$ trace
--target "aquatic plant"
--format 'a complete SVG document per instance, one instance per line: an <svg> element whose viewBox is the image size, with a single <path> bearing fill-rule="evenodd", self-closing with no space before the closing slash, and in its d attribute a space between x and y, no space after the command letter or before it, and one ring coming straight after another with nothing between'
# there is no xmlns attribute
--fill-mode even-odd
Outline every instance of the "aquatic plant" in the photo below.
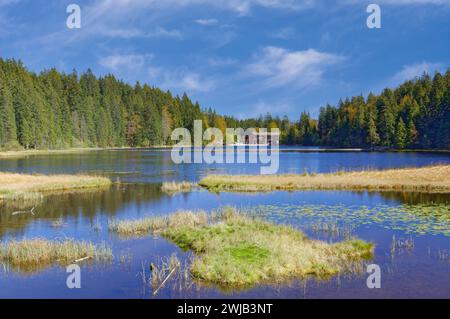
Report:
<svg viewBox="0 0 450 319"><path fill-rule="evenodd" d="M339 222L339 224L354 228L369 225L375 225L390 230L399 231L403 231L407 234L424 235L439 235L450 236L450 209L448 204L444 203L433 203L390 205L380 204L369 207L364 205L348 205L340 204L334 205L314 204L303 202L293 205L288 204L272 205L262 205L245 208L246 210L251 211L254 215L279 222L284 222L299 225L304 229L312 228L312 226L322 223L334 223Z"/></svg>
<svg viewBox="0 0 450 319"><path fill-rule="evenodd" d="M314 223L310 225L311 230L316 233L320 233L326 235L327 235L333 239L337 237L341 237L345 239L351 239L353 230L351 226L347 225L340 226L338 223L332 222L327 223L325 222L317 222L319 223Z"/></svg>
<svg viewBox="0 0 450 319"><path fill-rule="evenodd" d="M99 220L96 221L91 224L91 229L95 232L101 232L103 228L102 225Z"/></svg>
<svg viewBox="0 0 450 319"><path fill-rule="evenodd" d="M172 288L181 292L188 292L194 285L190 271L188 261L183 262L178 258L176 254L173 254L169 257L162 257L153 262L151 262L149 267L145 262L142 265L142 270L140 273L142 280L144 290L145 292L147 286L150 286L152 290L152 295L155 296L166 286L170 283L172 284Z"/></svg>
<svg viewBox="0 0 450 319"><path fill-rule="evenodd" d="M393 256L398 252L402 252L406 251L407 252L411 252L414 248L415 247L414 240L412 237L406 238L402 238L396 239L395 235L394 235L392 240L391 247L391 255Z"/></svg>
<svg viewBox="0 0 450 319"><path fill-rule="evenodd" d="M437 254L438 259L441 261L447 261L449 259L450 251L447 249L438 249Z"/></svg>
<svg viewBox="0 0 450 319"><path fill-rule="evenodd" d="M51 226L54 228L61 228L65 226L66 226L66 224L62 218L59 218L55 220L51 223Z"/></svg>

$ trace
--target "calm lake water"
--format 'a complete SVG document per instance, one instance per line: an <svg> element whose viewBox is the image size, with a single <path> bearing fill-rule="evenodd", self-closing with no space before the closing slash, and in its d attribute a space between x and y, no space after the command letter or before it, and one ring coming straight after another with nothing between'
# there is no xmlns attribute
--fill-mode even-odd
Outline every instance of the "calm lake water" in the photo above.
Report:
<svg viewBox="0 0 450 319"><path fill-rule="evenodd" d="M82 289L69 290L66 286L67 273L64 267L56 266L25 273L4 267L0 267L0 298L233 298L362 298L450 298L450 194L380 193L335 191L276 192L260 194L212 193L202 190L170 196L162 193L160 187L163 181L183 180L197 181L209 173L259 174L259 166L254 164L216 165L196 164L176 165L172 163L169 150L151 150L127 150L87 152L79 154L43 155L14 159L0 160L0 171L32 173L87 173L107 176L120 183L108 190L85 193L48 196L36 206L34 215L26 214L13 215L13 211L32 208L24 202L19 208L9 204L0 204L0 240L41 237L50 239L71 238L99 243L106 242L112 247L115 259L109 264L82 264ZM150 236L136 239L122 239L108 231L108 222L114 219L126 219L169 214L181 209L212 210L228 205L251 210L269 220L293 225L311 237L332 242L339 241L349 236L355 236L375 243L375 258L369 262L380 265L382 273L382 289L368 289L366 283L367 273L333 278L326 282L309 279L276 286L270 285L256 286L237 292L197 283L188 288L180 287L180 281L174 277L154 297L150 286L143 282L142 273L151 263L175 253L183 261L193 257L166 240ZM327 172L358 169L421 166L439 163L450 163L450 155L442 153L304 152L289 147L280 153L280 173ZM63 220L63 226L55 228L53 222ZM332 226L336 231L325 230L323 225ZM397 242L395 251L391 248ZM410 245L402 245L406 240Z"/></svg>

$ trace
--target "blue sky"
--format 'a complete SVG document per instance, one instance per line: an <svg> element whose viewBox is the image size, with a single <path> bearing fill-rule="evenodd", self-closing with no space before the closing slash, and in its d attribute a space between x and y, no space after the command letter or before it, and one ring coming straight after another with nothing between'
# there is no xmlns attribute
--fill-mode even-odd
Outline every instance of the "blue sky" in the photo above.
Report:
<svg viewBox="0 0 450 319"><path fill-rule="evenodd" d="M295 120L304 109L317 117L319 108L327 103L336 104L341 97L378 92L386 86L392 86L419 75L423 72L445 71L450 65L450 0L373 0L369 1L349 0L82 0L0 0L0 57L21 59L30 70L38 72L51 66L68 73L75 68L80 72L90 68L98 75L112 73L131 84L137 81L170 90L177 95L186 92L204 107L212 107L221 113L243 117L255 116L269 112L276 115L288 115ZM82 29L73 30L66 28L66 8L71 2L81 6ZM382 11L382 29L368 29L366 6L371 3L380 4Z"/></svg>

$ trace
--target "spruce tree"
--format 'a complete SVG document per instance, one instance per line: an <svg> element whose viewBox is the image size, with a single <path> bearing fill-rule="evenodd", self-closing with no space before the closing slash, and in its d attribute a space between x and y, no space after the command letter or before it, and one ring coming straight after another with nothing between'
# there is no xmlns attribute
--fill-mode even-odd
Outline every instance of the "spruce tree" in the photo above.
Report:
<svg viewBox="0 0 450 319"><path fill-rule="evenodd" d="M0 87L0 147L4 146L10 143L16 142L17 133L15 117L13 105L12 96L9 90L6 86L2 85Z"/></svg>
<svg viewBox="0 0 450 319"><path fill-rule="evenodd" d="M379 136L377 132L377 128L375 122L375 120L373 114L371 114L369 115L368 124L368 131L367 142L372 148L377 145L379 144L380 140Z"/></svg>
<svg viewBox="0 0 450 319"><path fill-rule="evenodd" d="M396 148L400 149L404 149L406 147L407 143L406 138L407 140L407 133L405 125L403 119L400 117L397 123L396 127L395 144Z"/></svg>

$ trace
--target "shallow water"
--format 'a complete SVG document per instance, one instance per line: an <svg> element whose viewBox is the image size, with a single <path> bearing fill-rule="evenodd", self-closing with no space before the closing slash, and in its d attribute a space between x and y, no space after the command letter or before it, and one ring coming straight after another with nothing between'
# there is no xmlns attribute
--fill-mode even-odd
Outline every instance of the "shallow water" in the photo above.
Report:
<svg viewBox="0 0 450 319"><path fill-rule="evenodd" d="M120 150L46 156L33 156L25 158L0 160L0 170L33 173L94 173L109 176L122 182L106 191L47 196L35 209L35 215L27 214L11 215L15 211L28 209L37 204L10 205L0 204L0 239L44 237L50 239L71 237L100 243L106 240L112 247L115 258L112 263L104 265L82 264L82 289L66 289L66 268L56 266L30 273L20 273L6 267L0 270L0 298L28 298L42 297L67 298L169 298L190 297L194 298L239 297L258 298L281 297L289 298L360 297L450 298L450 194L381 193L332 191L277 192L260 194L212 193L202 190L170 196L163 194L159 189L162 181L181 180L197 181L207 173L259 173L259 167L254 165L199 165L173 165L168 150ZM376 243L375 258L369 262L379 264L382 271L382 289L368 289L366 285L367 273L331 279L326 282L319 282L311 278L305 281L294 281L277 286L265 285L238 291L229 291L197 282L190 288L180 288L180 281L175 277L153 297L151 287L143 283L142 272L144 267L147 277L149 264L174 253L186 261L191 254L160 238L148 237L123 240L108 231L108 221L115 219L138 218L144 216L169 214L179 209L212 210L225 205L231 205L249 210L269 220L293 225L306 233L311 237L334 242L352 235ZM326 172L338 170L416 166L450 162L450 156L444 154L422 153L304 153L292 150L280 154L280 172ZM413 242L413 247L392 247L393 242ZM54 227L53 222L62 219L63 227Z"/></svg>

